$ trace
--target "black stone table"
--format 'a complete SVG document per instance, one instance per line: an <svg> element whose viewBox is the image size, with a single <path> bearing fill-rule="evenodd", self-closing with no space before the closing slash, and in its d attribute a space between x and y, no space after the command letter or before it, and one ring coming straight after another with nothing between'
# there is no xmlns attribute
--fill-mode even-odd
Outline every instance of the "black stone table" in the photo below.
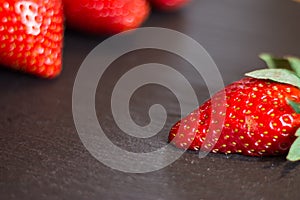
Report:
<svg viewBox="0 0 300 200"><path fill-rule="evenodd" d="M237 155L230 156L210 154L201 160L194 152L186 152L176 161L167 167L154 172L137 174L126 173L111 169L95 159L83 145L76 131L72 114L72 93L74 81L79 67L89 52L107 38L85 35L67 29L65 36L64 61L64 69L60 77L54 80L44 80L2 69L0 73L0 199L119 199L232 199L290 199L300 199L300 163L288 163L284 157L264 158L253 158ZM195 0L191 5L180 12L171 14L153 13L144 26L169 28L187 34L204 46L216 63L222 76L224 83L228 84L241 78L245 72L265 67L263 62L259 60L257 55L262 52L271 52L277 55L300 55L300 4L287 0ZM149 124L148 110L150 106L158 103L164 106L168 114L165 126L157 135L146 139L137 139L124 134L114 122L110 108L110 98L113 86L122 75L133 67L144 63L157 62L171 66L179 71L187 77L197 93L200 104L209 97L207 86L203 80L184 59L165 51L147 49L131 52L121 57L110 66L98 87L96 97L96 109L98 118L108 137L114 144L129 151L138 152L149 152L166 145L169 128L180 118L179 104L173 93L165 88L155 84L147 85L137 90L132 97L129 105L132 118L138 124L142 126Z"/></svg>

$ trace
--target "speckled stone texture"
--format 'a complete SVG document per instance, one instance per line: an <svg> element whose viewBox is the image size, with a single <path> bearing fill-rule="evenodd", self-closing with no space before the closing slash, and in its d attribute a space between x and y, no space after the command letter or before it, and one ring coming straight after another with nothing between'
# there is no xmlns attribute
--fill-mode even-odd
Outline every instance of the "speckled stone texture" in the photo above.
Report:
<svg viewBox="0 0 300 200"><path fill-rule="evenodd" d="M72 116L72 90L76 74L82 62L89 52L105 38L88 36L73 32L67 31L65 36L64 69L60 77L53 80L43 80L3 69L0 70L0 123L0 199L6 200L15 199L79 199L129 199L133 200L172 199L231 199L276 200L286 199L293 200L299 199L300 173L299 163L288 163L283 157L265 158L253 158L242 156L209 155L203 159L199 159L197 154L188 151L178 160L166 168L146 174L127 174L110 169L93 158L83 146L76 131ZM171 14L154 13L144 26L158 26L178 30L192 37L204 46L216 62L226 84L240 79L245 72L264 67L257 55L262 52L272 52L279 55L290 54L299 55L300 39L300 4L291 1L275 0L201 0L195 0L191 5L180 12ZM125 149L136 152L145 152L152 151L166 144L169 129L180 117L179 105L174 95L165 88L155 85L149 85L141 88L133 95L130 107L133 119L140 125L149 124L148 108L156 102L164 105L168 113L166 125L159 134L148 139L139 140L123 134L113 121L109 103L109 98L114 84L122 74L136 65L154 61L170 65L185 75L196 90L200 103L209 97L207 88L202 78L198 76L187 62L170 53L153 50L145 50L130 53L122 57L111 65L98 88L96 99L96 108L99 120L104 127L108 137L117 145Z"/></svg>

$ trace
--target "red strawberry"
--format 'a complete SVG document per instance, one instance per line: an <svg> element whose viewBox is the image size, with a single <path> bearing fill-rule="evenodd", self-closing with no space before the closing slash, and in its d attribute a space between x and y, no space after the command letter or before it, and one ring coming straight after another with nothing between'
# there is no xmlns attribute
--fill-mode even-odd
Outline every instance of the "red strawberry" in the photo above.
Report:
<svg viewBox="0 0 300 200"><path fill-rule="evenodd" d="M69 26L80 30L96 34L112 34L135 28L136 28L142 24L148 16L150 9L148 4L146 0L64 0L64 6L67 22Z"/></svg>
<svg viewBox="0 0 300 200"><path fill-rule="evenodd" d="M42 77L51 78L57 76L61 70L62 49L63 27L63 17L62 4L60 0L4 0L0 2L0 63L4 66Z"/></svg>
<svg viewBox="0 0 300 200"><path fill-rule="evenodd" d="M169 136L169 141L180 148L198 150L226 153L238 153L251 156L269 156L286 154L297 137L300 133L295 134L300 125L299 103L300 101L300 78L293 72L287 69L281 69L277 68L276 63L287 66L287 63L264 54L264 58L270 66L277 69L269 69L256 71L248 74L252 78L245 78L229 85L223 90L219 92L192 113L174 125L171 130ZM290 160L296 160L300 159L300 147L298 139L290 152ZM291 64L292 68L300 67L300 60L290 57L288 65ZM225 93L226 100L223 99Z"/></svg>
<svg viewBox="0 0 300 200"><path fill-rule="evenodd" d="M172 11L177 10L181 8L187 4L190 0L149 0L150 3L156 8L160 10L167 11Z"/></svg>

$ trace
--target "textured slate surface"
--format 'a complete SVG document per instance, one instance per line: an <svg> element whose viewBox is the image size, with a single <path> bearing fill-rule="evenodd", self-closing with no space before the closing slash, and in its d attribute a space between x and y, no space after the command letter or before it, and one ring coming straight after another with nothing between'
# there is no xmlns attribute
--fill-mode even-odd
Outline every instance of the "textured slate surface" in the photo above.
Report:
<svg viewBox="0 0 300 200"><path fill-rule="evenodd" d="M67 30L65 38L64 63L64 71L58 79L47 81L16 73L4 69L0 69L0 123L0 199L203 199L300 199L300 163L288 163L283 157L269 158L252 158L241 156L210 155L200 160L195 153L187 152L176 162L164 169L146 174L129 174L110 169L93 158L83 146L76 131L72 116L72 89L77 71L83 60L92 49L105 38L87 36ZM263 63L256 56L261 52L266 51L281 55L286 54L300 55L300 5L288 0L195 0L192 5L179 13L169 14L154 13L144 26L165 27L180 31L192 37L204 46L216 62L226 84L241 78L245 72L263 67ZM177 101L170 91L156 85L145 86L134 94L130 107L133 118L140 126L149 123L148 108L154 103L159 103L165 106L169 115L165 127L157 136L144 140L135 140L123 134L113 121L108 103L113 84L122 73L136 65L153 61L168 64L185 74L196 89L200 103L208 97L207 89L202 79L194 73L188 63L172 54L151 50L144 50L131 53L122 57L111 66L105 75L103 84L99 86L96 97L98 118L111 140L122 148L136 152L146 152L154 150L166 144L168 130L179 118L179 109Z"/></svg>

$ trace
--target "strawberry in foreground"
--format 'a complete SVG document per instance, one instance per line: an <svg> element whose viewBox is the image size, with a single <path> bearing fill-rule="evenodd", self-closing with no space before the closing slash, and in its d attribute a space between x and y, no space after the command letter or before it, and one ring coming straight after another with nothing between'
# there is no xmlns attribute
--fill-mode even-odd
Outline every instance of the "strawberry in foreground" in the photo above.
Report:
<svg viewBox="0 0 300 200"><path fill-rule="evenodd" d="M39 76L39 77L52 78L56 76L60 73L62 65L62 49L63 27L63 15L62 4L60 0L2 0L0 4L0 65L10 68Z"/></svg>
<svg viewBox="0 0 300 200"><path fill-rule="evenodd" d="M268 54L264 54L260 57L265 60L270 69L259 70L246 74L249 78L244 78L227 86L225 89L219 92L197 109L173 126L169 135L169 141L179 148L206 151L225 153L225 154L236 153L252 156L265 156L284 155L288 153L287 159L293 161L300 160L300 137L300 128L300 103L300 59L292 57L288 57L284 59L279 58L275 58Z"/></svg>
<svg viewBox="0 0 300 200"><path fill-rule="evenodd" d="M94 34L113 34L139 27L146 19L148 17L150 9L148 2L145 0L63 0L65 13L66 17L67 23L70 27Z"/></svg>
<svg viewBox="0 0 300 200"><path fill-rule="evenodd" d="M166 11L174 11L179 9L183 7L191 1L189 0L149 0L152 6L159 10Z"/></svg>

